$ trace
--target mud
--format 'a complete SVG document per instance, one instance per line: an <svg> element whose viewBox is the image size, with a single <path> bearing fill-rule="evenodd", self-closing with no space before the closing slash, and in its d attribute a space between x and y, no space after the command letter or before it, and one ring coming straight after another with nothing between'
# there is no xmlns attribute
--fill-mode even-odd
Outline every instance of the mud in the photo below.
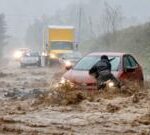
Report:
<svg viewBox="0 0 150 135"><path fill-rule="evenodd" d="M59 68L44 68L30 67L23 69L19 68L19 66L11 63L8 67L8 65L0 69L0 114L0 135L45 135L113 135L150 135L150 90L148 84L145 89L139 90L134 89L132 92L127 94L121 91L108 91L98 92L88 91L60 90L52 88L53 84L59 81L60 78L64 71Z"/></svg>

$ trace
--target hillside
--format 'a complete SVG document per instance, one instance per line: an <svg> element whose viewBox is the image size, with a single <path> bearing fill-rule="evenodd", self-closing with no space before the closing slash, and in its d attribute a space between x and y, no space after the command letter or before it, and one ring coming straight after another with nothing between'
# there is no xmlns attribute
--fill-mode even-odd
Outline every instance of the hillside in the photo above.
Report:
<svg viewBox="0 0 150 135"><path fill-rule="evenodd" d="M117 51L128 52L134 54L143 66L144 68L145 73L146 73L150 74L150 67L149 69L150 63L150 23L148 23L141 25L137 26L133 26L116 32L117 33L111 34L107 34L101 37L87 41L81 44L81 50L86 52L97 51Z"/></svg>

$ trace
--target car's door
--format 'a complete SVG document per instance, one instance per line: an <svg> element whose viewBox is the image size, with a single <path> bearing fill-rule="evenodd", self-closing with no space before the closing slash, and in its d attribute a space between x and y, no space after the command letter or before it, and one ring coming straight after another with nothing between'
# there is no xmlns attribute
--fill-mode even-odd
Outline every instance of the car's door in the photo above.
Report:
<svg viewBox="0 0 150 135"><path fill-rule="evenodd" d="M123 67L124 75L124 79L135 81L136 80L141 80L142 78L141 72L142 74L141 67L140 66L134 58L133 56L129 55L125 55L123 58Z"/></svg>
<svg viewBox="0 0 150 135"><path fill-rule="evenodd" d="M138 80L139 81L143 80L143 75L142 70L140 66L133 56L129 55L128 54L128 58L131 64L131 66L133 69L133 80Z"/></svg>
<svg viewBox="0 0 150 135"><path fill-rule="evenodd" d="M131 64L126 54L125 56L124 54L123 59L123 79L126 79L124 80L129 79L131 73L129 72L127 72L127 68L131 67Z"/></svg>

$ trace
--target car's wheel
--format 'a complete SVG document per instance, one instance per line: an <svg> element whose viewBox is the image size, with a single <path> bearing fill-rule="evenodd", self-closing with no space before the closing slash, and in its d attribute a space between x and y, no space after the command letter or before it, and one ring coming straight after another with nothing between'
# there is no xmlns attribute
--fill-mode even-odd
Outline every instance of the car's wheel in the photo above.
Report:
<svg viewBox="0 0 150 135"><path fill-rule="evenodd" d="M47 57L49 56L45 57L45 65L48 66L49 66L50 61L49 63L49 57Z"/></svg>
<svg viewBox="0 0 150 135"><path fill-rule="evenodd" d="M41 58L39 56L39 62L38 60L37 66L40 67L41 65Z"/></svg>

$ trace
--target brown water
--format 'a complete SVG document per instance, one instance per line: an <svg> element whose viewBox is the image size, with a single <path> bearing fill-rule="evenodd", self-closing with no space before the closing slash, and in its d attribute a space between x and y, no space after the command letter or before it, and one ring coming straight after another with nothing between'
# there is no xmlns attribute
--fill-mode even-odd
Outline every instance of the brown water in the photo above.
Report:
<svg viewBox="0 0 150 135"><path fill-rule="evenodd" d="M150 135L150 89L143 90L129 96L124 96L121 94L113 94L108 92L87 94L81 92L69 93L69 97L66 96L63 100L63 95L60 99L57 92L56 95L59 99L58 104L53 103L52 100L58 101L57 98L51 99L51 92L50 85L53 81L53 77L58 80L61 75L60 69L52 68L40 68L32 67L25 69L21 69L17 66L13 64L8 65L10 66L5 66L2 68L0 68L0 129L0 135L21 135L65 135L106 135ZM40 93L32 93L37 91ZM57 72L59 69L59 73Z"/></svg>

